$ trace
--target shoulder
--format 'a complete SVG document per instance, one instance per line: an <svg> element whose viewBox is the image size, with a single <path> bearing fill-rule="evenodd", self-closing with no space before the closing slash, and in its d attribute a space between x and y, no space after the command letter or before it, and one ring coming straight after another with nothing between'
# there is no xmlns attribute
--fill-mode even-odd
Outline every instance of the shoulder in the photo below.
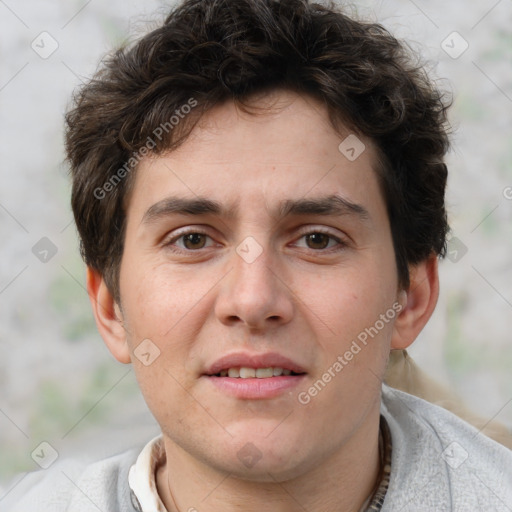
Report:
<svg viewBox="0 0 512 512"><path fill-rule="evenodd" d="M99 509L105 512L112 512L121 510L131 512L136 510L131 503L128 482L129 469L136 459L141 448L133 448L114 456L92 463L77 459L69 459L55 462L50 468L25 474L16 478L7 489L2 500L0 508L8 512L24 512L31 510L42 512L63 512L69 510L79 512Z"/></svg>
<svg viewBox="0 0 512 512"><path fill-rule="evenodd" d="M389 424L393 444L391 478L383 510L424 511L457 510L478 510L509 511L512 506L512 451L481 434L478 430L445 409L408 394L383 385L381 412Z"/></svg>

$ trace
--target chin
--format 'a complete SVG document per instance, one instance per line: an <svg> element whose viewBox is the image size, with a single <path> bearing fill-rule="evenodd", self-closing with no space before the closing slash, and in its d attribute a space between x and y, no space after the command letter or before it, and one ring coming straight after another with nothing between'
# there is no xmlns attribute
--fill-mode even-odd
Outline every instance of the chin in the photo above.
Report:
<svg viewBox="0 0 512 512"><path fill-rule="evenodd" d="M230 431L234 436L230 445L226 447L225 453L229 453L231 461L229 471L236 477L252 481L271 482L288 480L301 473L300 468L306 465L305 460L308 449L303 440L310 438L306 432L300 433L285 427L274 421L272 423L267 421L258 428L253 425L243 430L239 424L236 432Z"/></svg>

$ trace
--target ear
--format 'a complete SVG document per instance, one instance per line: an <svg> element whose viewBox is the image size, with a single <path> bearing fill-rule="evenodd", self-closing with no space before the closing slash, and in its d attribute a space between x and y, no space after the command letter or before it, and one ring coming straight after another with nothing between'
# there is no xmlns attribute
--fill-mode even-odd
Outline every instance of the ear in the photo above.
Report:
<svg viewBox="0 0 512 512"><path fill-rule="evenodd" d="M106 345L117 360L124 364L131 363L129 347L127 341L127 333L123 324L123 320L121 311L105 283L103 277L95 270L88 266L87 271L87 289L92 307L97 327Z"/></svg>
<svg viewBox="0 0 512 512"><path fill-rule="evenodd" d="M391 350L402 350L411 345L431 317L437 303L439 291L438 262L437 255L433 252L426 260L416 265L410 267L410 285L408 290L401 292L403 301L401 303L403 308L396 319L392 336L391 345Z"/></svg>

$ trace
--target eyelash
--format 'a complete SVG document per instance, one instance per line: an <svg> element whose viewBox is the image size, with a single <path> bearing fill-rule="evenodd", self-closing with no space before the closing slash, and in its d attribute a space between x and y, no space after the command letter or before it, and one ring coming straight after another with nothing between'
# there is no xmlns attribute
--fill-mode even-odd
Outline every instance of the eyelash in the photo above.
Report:
<svg viewBox="0 0 512 512"><path fill-rule="evenodd" d="M204 248L196 249L176 248L173 244L187 235L194 234L205 236L211 239L212 237L203 231L196 229L188 229L188 230L180 232L167 242L163 244L164 247L176 253L188 253L199 252ZM348 244L344 241L328 232L322 229L315 229L301 233L299 239L300 239L308 235L317 234L323 234L327 236L332 240L336 241L338 245L335 247L320 249L314 249L306 248L309 250L315 252L337 252L346 248Z"/></svg>

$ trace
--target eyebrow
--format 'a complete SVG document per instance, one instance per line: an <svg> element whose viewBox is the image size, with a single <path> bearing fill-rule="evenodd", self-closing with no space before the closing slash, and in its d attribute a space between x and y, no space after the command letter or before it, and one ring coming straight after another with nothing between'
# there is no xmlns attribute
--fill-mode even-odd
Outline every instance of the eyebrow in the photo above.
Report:
<svg viewBox="0 0 512 512"><path fill-rule="evenodd" d="M334 216L348 215L357 217L360 221L367 222L372 219L366 208L338 195L331 195L324 197L305 199L289 199L281 202L277 210L277 218L305 215ZM142 223L151 224L163 218L176 214L196 216L209 214L233 219L237 211L237 204L225 209L218 201L200 197L189 199L175 196L166 198L151 206L145 213L142 219Z"/></svg>

